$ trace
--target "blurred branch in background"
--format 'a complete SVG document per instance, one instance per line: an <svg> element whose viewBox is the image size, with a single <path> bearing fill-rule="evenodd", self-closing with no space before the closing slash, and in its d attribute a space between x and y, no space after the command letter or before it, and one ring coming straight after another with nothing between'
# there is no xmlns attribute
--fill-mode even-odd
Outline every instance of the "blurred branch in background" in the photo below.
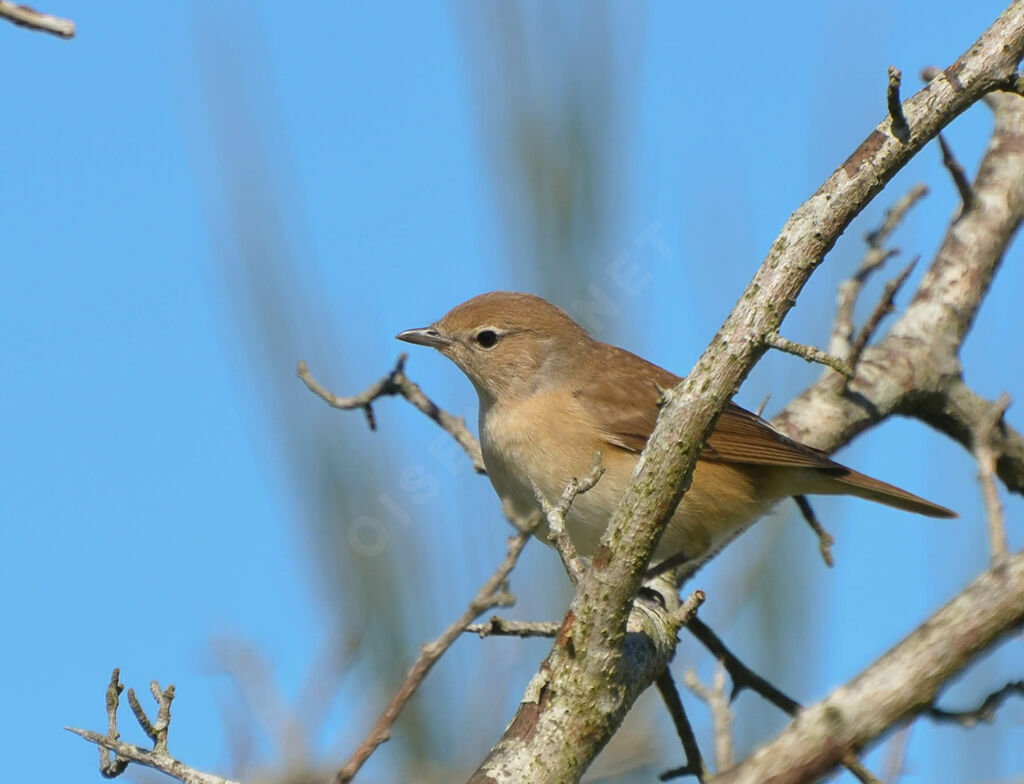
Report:
<svg viewBox="0 0 1024 784"><path fill-rule="evenodd" d="M330 338L346 332L332 327L329 311L344 313L346 304L327 302L309 263L310 253L301 247L302 199L287 176L290 166L280 115L275 103L262 32L248 14L227 17L204 13L202 23L196 23L196 53L208 108L213 167L205 187L213 242L219 251L225 294L235 318L234 345L242 347L241 381L265 413L266 431L274 434L307 546L306 552L326 624L323 637L324 652L307 676L306 696L290 709L283 699L254 699L277 691L268 667L239 667L236 656L228 669L255 723L271 729L279 759L264 762L235 758L237 768L265 779L271 767L287 780L317 767L313 752L323 731L323 721L347 674L361 673L360 684L398 683L409 653L416 648L414 616L424 611L407 600L431 584L429 561L417 557L419 534L413 525L396 538L365 508L385 485L378 458L341 437L336 419L295 382L292 370L298 357L306 357L321 367L352 371L338 360L346 356L345 346ZM413 703L403 716L400 748L408 764L433 754L438 723ZM367 704L367 715L356 709L348 717L360 733L375 708ZM295 640L294 645L316 645L316 640ZM222 652L233 648L222 640L217 646ZM243 536L245 521L233 521ZM253 745L236 742L236 751Z"/></svg>
<svg viewBox="0 0 1024 784"><path fill-rule="evenodd" d="M516 277L532 283L529 289L563 303L598 300L597 306L621 304L621 296L600 290L597 272L610 264L623 222L630 169L628 153L632 97L642 55L643 12L632 6L622 9L604 1L584 4L519 2L489 4L461 1L454 3L454 13L466 58L466 74L476 102L482 146L491 171L497 217L504 224L507 256Z"/></svg>

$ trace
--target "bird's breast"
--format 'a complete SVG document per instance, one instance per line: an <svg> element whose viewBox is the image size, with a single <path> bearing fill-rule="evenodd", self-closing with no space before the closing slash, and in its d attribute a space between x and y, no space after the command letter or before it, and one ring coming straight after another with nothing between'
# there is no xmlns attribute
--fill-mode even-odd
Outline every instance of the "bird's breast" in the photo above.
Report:
<svg viewBox="0 0 1024 784"><path fill-rule="evenodd" d="M496 491L518 521L525 522L539 509L534 484L550 503L557 503L570 479L589 475L595 450L600 451L605 474L589 492L577 496L566 518L567 529L580 555L593 556L634 468L639 455L608 443L570 395L535 394L517 404L481 404L479 425L483 458L490 479ZM690 487L664 533L655 555L655 562L683 552L698 565L719 549L754 520L769 511L775 499L766 495L762 486L768 478L760 468L699 461ZM548 530L543 520L535 534L546 543Z"/></svg>
<svg viewBox="0 0 1024 784"><path fill-rule="evenodd" d="M593 553L606 526L609 512L615 505L635 462L635 456L628 455L624 466L618 456L605 455L602 442L569 395L560 396L549 393L537 393L515 404L481 405L480 424L481 447L488 475L498 495L516 517L525 520L539 508L532 484L536 486L549 502L556 503L570 480L587 476L590 472L595 450L601 450L606 473L592 490L577 497L567 518L567 527L577 549L586 556ZM536 535L546 542L547 530L543 522Z"/></svg>

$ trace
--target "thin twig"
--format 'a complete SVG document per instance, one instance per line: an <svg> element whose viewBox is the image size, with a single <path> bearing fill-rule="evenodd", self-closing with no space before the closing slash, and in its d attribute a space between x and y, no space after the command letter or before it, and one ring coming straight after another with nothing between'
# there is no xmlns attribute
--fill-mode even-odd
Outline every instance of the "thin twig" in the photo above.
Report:
<svg viewBox="0 0 1024 784"><path fill-rule="evenodd" d="M531 522L530 530L524 530L508 540L506 557L495 572L486 580L460 617L453 623L434 641L424 645L402 684L368 736L360 745L346 764L337 773L334 779L335 784L342 784L351 780L374 751L391 736L391 729L401 711L437 661L479 615L496 606L509 606L515 601L508 589L507 578L514 567L522 550L532 535L532 529L540 522L539 512Z"/></svg>
<svg viewBox="0 0 1024 784"><path fill-rule="evenodd" d="M728 649L719 637L700 618L694 617L687 625L688 630L699 640L726 669L733 684L730 700L734 700L747 687L791 716L795 716L801 705L790 698L765 679L750 669Z"/></svg>
<svg viewBox="0 0 1024 784"><path fill-rule="evenodd" d="M508 620L497 616L492 616L487 623L479 623L471 624L463 631L478 634L482 639L491 636L511 636L523 638L530 637L555 637L562 625L554 622L537 622Z"/></svg>
<svg viewBox="0 0 1024 784"><path fill-rule="evenodd" d="M114 668L106 692L106 707L108 718L108 727L107 738L116 742L120 737L117 727L117 710L119 706L119 698L124 689L124 685L119 682L119 668ZM107 746L99 746L101 776L108 778L114 778L121 774L127 767L129 763L128 759L118 755L111 761L111 751Z"/></svg>
<svg viewBox="0 0 1024 784"><path fill-rule="evenodd" d="M942 162L951 175L962 202L961 215L971 209L975 202L974 191L964 169L954 155L943 134L939 132L937 136L942 154Z"/></svg>
<svg viewBox="0 0 1024 784"><path fill-rule="evenodd" d="M1016 681L1007 684L999 690L988 695L977 708L961 711L950 711L933 706L926 710L924 714L936 722L955 723L967 727L972 727L980 722L991 722L1002 703L1011 696L1015 694L1024 697L1024 681Z"/></svg>
<svg viewBox="0 0 1024 784"><path fill-rule="evenodd" d="M906 143L910 137L910 128L903 111L900 96L900 89L902 77L901 71L893 66L889 66L888 71L887 100L887 106L890 117L893 136L902 143Z"/></svg>
<svg viewBox="0 0 1024 784"><path fill-rule="evenodd" d="M760 417L763 413L771 397L771 393L769 391L765 396L757 408L754 413Z"/></svg>
<svg viewBox="0 0 1024 784"><path fill-rule="evenodd" d="M831 355L816 347L798 343L783 337L777 332L770 332L765 337L765 343L772 348L801 357L807 361L819 363L828 366L845 377L853 377L853 371L849 364L837 357Z"/></svg>
<svg viewBox="0 0 1024 784"><path fill-rule="evenodd" d="M363 409L371 430L376 430L376 423L371 404L380 397L400 395L451 435L471 459L475 470L479 473L485 473L480 444L467 427L463 418L454 416L443 410L427 397L419 386L405 375L404 366L407 356L404 352L399 357L392 371L358 395L347 397L338 396L327 390L313 379L304 360L297 363L297 375L311 391L333 407L343 410Z"/></svg>
<svg viewBox="0 0 1024 784"><path fill-rule="evenodd" d="M686 626L694 620L699 609L706 599L706 595L704 591L697 589L692 592L672 613L670 617L671 621L681 628Z"/></svg>
<svg viewBox="0 0 1024 784"><path fill-rule="evenodd" d="M66 39L74 37L76 28L73 21L37 11L26 5L20 5L4 0L0 0L0 18L5 18L15 24L32 30L50 33Z"/></svg>
<svg viewBox="0 0 1024 784"><path fill-rule="evenodd" d="M851 345L849 357L850 364L855 367L868 343L883 319L889 314L895 311L894 298L913 270L921 257L916 255L897 277L887 283L878 302Z"/></svg>
<svg viewBox="0 0 1024 784"><path fill-rule="evenodd" d="M711 713L715 754L715 765L717 770L724 770L733 764L732 748L733 744L732 731L733 717L728 696L726 692L726 670L720 661L715 668L711 687L707 687L699 680L694 670L690 669L684 675L684 683L690 691L707 704Z"/></svg>
<svg viewBox="0 0 1024 784"><path fill-rule="evenodd" d="M727 648L720 638L705 624L698 618L694 616L686 626L690 631L716 658L725 668L734 684L729 700L734 700L745 687L750 689L788 714L794 716L800 711L801 705L787 696L772 684L749 668ZM842 759L842 764L860 781L866 784L880 784L879 780L860 762L853 753L846 753Z"/></svg>
<svg viewBox="0 0 1024 784"><path fill-rule="evenodd" d="M686 761L684 766L666 771L659 776L659 780L664 781L689 775L695 776L699 782L704 782L710 775L700 752L695 735L668 667L666 667L656 679L656 685L670 715L683 748Z"/></svg>
<svg viewBox="0 0 1024 784"><path fill-rule="evenodd" d="M995 567L1005 562L1008 552L1004 513L995 478L996 474L996 454L992 444L998 434L1005 412L1011 401L1007 393L1003 393L990 411L977 425L974 434L974 454L979 467L979 481L984 499L992 562Z"/></svg>
<svg viewBox="0 0 1024 784"><path fill-rule="evenodd" d="M854 309L861 292L869 277L898 251L885 247L890 237L912 207L929 192L924 184L917 184L898 200L886 213L881 226L864 236L868 248L855 274L838 287L836 315L828 347L829 354L849 360L855 328L853 319Z"/></svg>
<svg viewBox="0 0 1024 784"><path fill-rule="evenodd" d="M114 668L106 693L106 707L108 718L108 730L106 735L83 729L64 727L69 731L97 745L100 750L100 773L106 778L114 778L124 772L131 761L160 771L187 784L236 784L227 779L202 772L183 763L171 756L167 748L167 738L170 721L170 706L175 694L173 685L162 691L156 681L151 682L150 689L158 704L157 722L151 722L129 688L129 701L143 730L154 742L153 750L148 750L119 740L116 715L123 686L119 680L119 669ZM117 756L111 761L109 752L113 752Z"/></svg>
<svg viewBox="0 0 1024 784"><path fill-rule="evenodd" d="M543 511L549 530L547 537L548 541L553 544L560 557L573 584L577 584L585 572L585 563L579 555L565 527L565 518L576 496L586 492L593 488L606 470L601 464L601 453L595 450L590 474L582 479L572 478L566 486L558 502L552 505L536 483L530 478L532 490Z"/></svg>
<svg viewBox="0 0 1024 784"><path fill-rule="evenodd" d="M824 561L829 568L835 566L831 548L834 543L834 537L826 531L818 520L808 499L803 494L793 497L804 519L819 539L819 550Z"/></svg>

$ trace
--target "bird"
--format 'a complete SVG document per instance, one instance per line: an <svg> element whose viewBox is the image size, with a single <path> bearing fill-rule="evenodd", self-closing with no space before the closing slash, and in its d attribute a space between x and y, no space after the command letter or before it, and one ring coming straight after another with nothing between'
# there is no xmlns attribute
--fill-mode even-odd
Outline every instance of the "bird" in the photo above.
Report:
<svg viewBox="0 0 1024 784"><path fill-rule="evenodd" d="M428 326L399 332L396 339L436 349L467 375L479 398L479 437L486 476L514 519L527 520L541 508L537 491L553 504L571 479L587 477L596 451L605 471L593 489L576 497L565 519L565 529L579 555L592 556L655 425L663 390L676 386L682 378L626 350L594 339L562 309L533 294L498 291L474 296ZM850 495L931 517L952 518L957 513L902 489L839 464L828 453L788 438L755 414L731 402L726 405L698 458L691 484L668 523L650 563L672 564L679 581L687 578L783 498L813 494ZM543 519L534 534L547 543L548 527Z"/></svg>

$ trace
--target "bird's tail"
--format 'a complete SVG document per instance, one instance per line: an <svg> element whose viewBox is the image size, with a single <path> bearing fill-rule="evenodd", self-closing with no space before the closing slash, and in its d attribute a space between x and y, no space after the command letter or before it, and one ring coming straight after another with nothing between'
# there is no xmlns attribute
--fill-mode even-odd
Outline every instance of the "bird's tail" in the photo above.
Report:
<svg viewBox="0 0 1024 784"><path fill-rule="evenodd" d="M838 466L833 469L818 470L819 478L811 492L821 494L838 494L849 495L877 502L892 507L936 518L956 518L958 514L947 508L929 501L893 485L847 468Z"/></svg>

